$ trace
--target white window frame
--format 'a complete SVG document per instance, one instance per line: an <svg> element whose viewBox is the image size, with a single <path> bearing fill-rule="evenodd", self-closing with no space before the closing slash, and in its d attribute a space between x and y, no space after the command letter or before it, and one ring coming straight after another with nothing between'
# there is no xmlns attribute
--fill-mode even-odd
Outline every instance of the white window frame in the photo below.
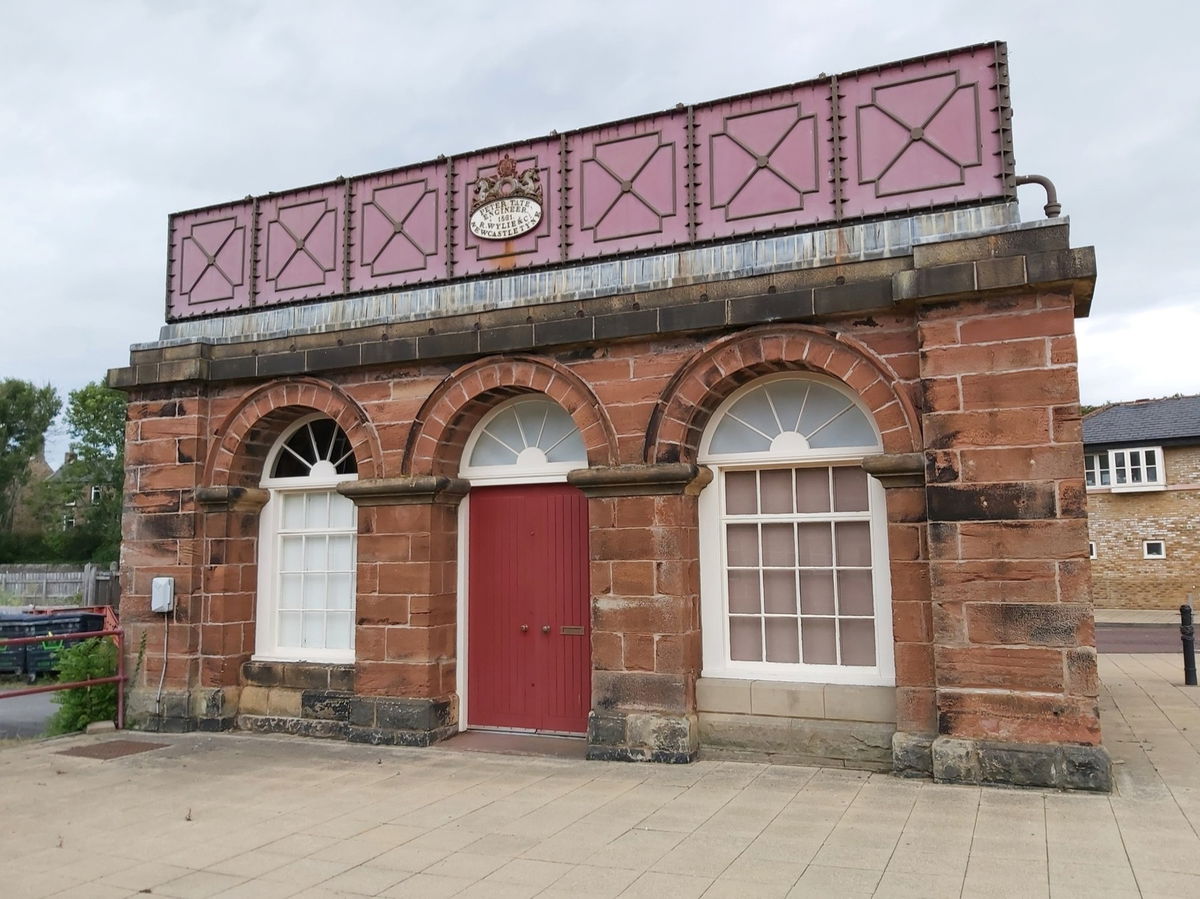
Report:
<svg viewBox="0 0 1200 899"><path fill-rule="evenodd" d="M1097 559L1097 544L1093 541L1089 541L1088 545L1089 553L1089 559Z"/></svg>
<svg viewBox="0 0 1200 899"><path fill-rule="evenodd" d="M102 488L97 485L90 486L90 503L95 504L100 501L102 493Z"/></svg>
<svg viewBox="0 0 1200 899"><path fill-rule="evenodd" d="M872 446L811 449L796 455L778 455L767 452L714 455L708 450L713 434L726 411L749 391L775 380L807 380L834 388L860 409L879 437L872 417L840 382L819 375L789 373L757 379L739 389L721 404L711 418L702 439L698 461L713 472L713 480L701 491L698 501L701 583L702 677L858 685L895 686L895 680L890 573L884 488L878 480L868 475L868 510L865 517L870 522L876 658L874 667L738 661L730 658L728 631L729 613L724 530L724 471L859 465L864 456L882 451L881 441ZM863 520L863 513L847 513L848 520ZM830 513L824 520L836 521L839 513Z"/></svg>
<svg viewBox="0 0 1200 899"><path fill-rule="evenodd" d="M1111 486L1111 479L1110 458L1108 449L1091 453L1085 453L1085 484L1088 489L1106 488Z"/></svg>
<svg viewBox="0 0 1200 899"><path fill-rule="evenodd" d="M277 640L278 596L278 558L280 538L283 534L282 523L283 496L288 494L311 493L335 493L338 484L359 479L357 474L336 474L329 476L269 477L283 448L295 432L310 422L330 418L324 414L319 413L303 417L285 429L268 453L260 485L269 491L269 499L260 512L259 529L255 645L253 660L338 664L353 663L355 659L354 639L356 614L352 616L350 649L279 647ZM350 526L342 529L322 529L319 534L353 534L351 554L351 592L354 609L357 604L357 507L354 507Z"/></svg>
<svg viewBox="0 0 1200 899"><path fill-rule="evenodd" d="M1143 541L1143 558L1146 560L1159 560L1167 558L1165 540L1157 539L1152 540L1147 540ZM1156 544L1162 548L1161 553L1151 553L1150 548L1151 544Z"/></svg>
<svg viewBox="0 0 1200 899"><path fill-rule="evenodd" d="M1115 493L1160 491L1166 488L1165 457L1161 446L1144 445L1138 446L1105 449L1085 454L1085 483L1088 490L1108 489ZM1156 461L1152 464L1156 474L1153 479L1148 477L1147 470L1150 466L1145 459L1152 452Z"/></svg>
<svg viewBox="0 0 1200 899"><path fill-rule="evenodd" d="M476 446L490 423L512 407L532 403L548 403L563 408L554 400L542 393L522 395L502 402L488 412L474 428L464 447L459 476L478 486L491 486L512 484L565 483L569 472L588 467L586 453L578 460L563 462L543 462L532 464L518 462L503 465L473 466L469 464Z"/></svg>

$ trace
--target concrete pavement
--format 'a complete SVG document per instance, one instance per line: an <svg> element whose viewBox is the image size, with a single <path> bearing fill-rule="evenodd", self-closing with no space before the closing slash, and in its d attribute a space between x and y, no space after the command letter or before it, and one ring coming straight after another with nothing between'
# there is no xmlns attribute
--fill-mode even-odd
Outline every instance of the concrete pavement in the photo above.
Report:
<svg viewBox="0 0 1200 899"><path fill-rule="evenodd" d="M946 786L854 771L711 761L676 767L363 746L275 736L109 734L19 746L0 755L0 827L5 839L0 881L5 896L237 896L692 897L876 896L909 897L1174 897L1200 894L1200 689L1183 689L1172 657L1103 655L1105 737L1117 760L1117 794L1106 796ZM110 743L118 738L168 745L107 761L62 755L61 750Z"/></svg>

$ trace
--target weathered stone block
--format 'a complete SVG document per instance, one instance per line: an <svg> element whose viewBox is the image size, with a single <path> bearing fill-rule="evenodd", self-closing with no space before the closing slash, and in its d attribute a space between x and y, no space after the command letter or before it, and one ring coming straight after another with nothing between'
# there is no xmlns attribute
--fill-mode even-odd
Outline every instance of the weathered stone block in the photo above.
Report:
<svg viewBox="0 0 1200 899"><path fill-rule="evenodd" d="M301 695L301 716L307 718L314 718L349 722L353 695L346 693L331 691L303 691Z"/></svg>
<svg viewBox="0 0 1200 899"><path fill-rule="evenodd" d="M896 721L896 690L890 687L841 685L824 685L824 718L852 721L877 722L894 725Z"/></svg>
<svg viewBox="0 0 1200 899"><path fill-rule="evenodd" d="M646 710L684 713L688 711L687 685L684 678L676 675L666 675L638 672L593 672L593 688L594 706L598 709Z"/></svg>
<svg viewBox="0 0 1200 899"><path fill-rule="evenodd" d="M625 743L625 717L621 715L603 715L593 711L589 713L587 738L590 746L619 746Z"/></svg>
<svg viewBox="0 0 1200 899"><path fill-rule="evenodd" d="M285 687L274 687L269 690L268 706L270 715L285 717L301 717L302 691L297 689Z"/></svg>
<svg viewBox="0 0 1200 899"><path fill-rule="evenodd" d="M1104 747L1063 744L1016 744L938 736L933 742L931 750L934 780L946 783L991 784L1042 787L1099 792L1112 791L1111 761Z"/></svg>
<svg viewBox="0 0 1200 899"><path fill-rule="evenodd" d="M1112 792L1112 763L1107 749L1102 746L1078 746L1066 745L1061 748L1063 762L1062 779L1064 786L1068 789L1083 790L1099 792Z"/></svg>
<svg viewBox="0 0 1200 899"><path fill-rule="evenodd" d="M627 717L625 730L627 743L631 748L648 749L656 753L694 754L698 747L698 729L695 715L683 716L667 716L652 714L632 714Z"/></svg>
<svg viewBox="0 0 1200 899"><path fill-rule="evenodd" d="M934 737L927 735L898 732L893 735L892 744L893 773L902 777L933 777L932 745Z"/></svg>
<svg viewBox="0 0 1200 899"><path fill-rule="evenodd" d="M927 488L930 520L943 522L952 521L1044 519L1056 518L1056 493L1052 483L997 483L971 486L931 485Z"/></svg>
<svg viewBox="0 0 1200 899"><path fill-rule="evenodd" d="M883 771L892 767L892 737L895 727L886 723L804 719L713 713L701 713L699 717L700 743L702 748L748 750L783 759L791 759L799 756L836 760L849 766Z"/></svg>
<svg viewBox="0 0 1200 899"><path fill-rule="evenodd" d="M351 729L343 722L273 716L239 715L236 721L240 730L263 733L280 733L303 736L347 740Z"/></svg>
<svg viewBox="0 0 1200 899"><path fill-rule="evenodd" d="M751 691L753 682L748 680L716 678L699 678L696 684L697 708L701 711L736 713L750 713L752 709Z"/></svg>
<svg viewBox="0 0 1200 899"><path fill-rule="evenodd" d="M765 681L754 681L750 683L751 691L751 703L749 709L714 709L714 711L747 712L758 715L798 718L822 718L826 716L825 697L824 687L818 684L799 684Z"/></svg>
<svg viewBox="0 0 1200 899"><path fill-rule="evenodd" d="M269 711L269 698L270 690L266 686L249 685L242 687L238 707L239 715L267 715Z"/></svg>
<svg viewBox="0 0 1200 899"><path fill-rule="evenodd" d="M294 688L320 690L329 688L329 666L309 663L284 663L283 668L283 685Z"/></svg>
<svg viewBox="0 0 1200 899"><path fill-rule="evenodd" d="M241 674L243 682L249 685L265 687L281 685L283 680L284 663L274 662L248 661L243 664Z"/></svg>
<svg viewBox="0 0 1200 899"><path fill-rule="evenodd" d="M587 758L591 760L642 761L685 763L694 760L698 746L698 729L695 715L678 716L641 713L603 715L593 711L589 716Z"/></svg>

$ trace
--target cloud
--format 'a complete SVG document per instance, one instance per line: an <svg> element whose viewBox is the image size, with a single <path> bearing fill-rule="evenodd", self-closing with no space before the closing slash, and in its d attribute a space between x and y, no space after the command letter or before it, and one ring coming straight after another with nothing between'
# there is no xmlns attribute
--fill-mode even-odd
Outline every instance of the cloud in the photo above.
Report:
<svg viewBox="0 0 1200 899"><path fill-rule="evenodd" d="M1080 376L1082 401L1091 406L1106 402L1158 397L1175 394L1200 394L1200 366L1195 365L1196 337L1200 332L1200 306L1194 303L1161 307L1152 314L1137 310L1077 322L1080 351ZM1163 365L1171 370L1170 380L1163 379Z"/></svg>
<svg viewBox="0 0 1200 899"><path fill-rule="evenodd" d="M155 338L162 322L167 214L172 211L379 169L630 115L986 40L1009 41L1017 168L1053 177L1072 222L1074 243L1096 245L1100 272L1092 320L1079 330L1084 392L1114 399L1192 389L1191 354L1174 322L1194 322L1198 270L1191 205L1194 148L1200 141L1200 75L1193 46L1200 7L1061 2L936 0L899 7L859 0L839 4L612 0L603 4L561 2L425 4L385 2L158 2L66 0L53 5L9 3L0 8L0 204L0 267L4 280L3 375L56 383L64 393L127 361L128 344ZM1108 379L1117 346L1131 360L1127 379ZM1038 190L1027 187L1021 206L1029 219L1041 216Z"/></svg>

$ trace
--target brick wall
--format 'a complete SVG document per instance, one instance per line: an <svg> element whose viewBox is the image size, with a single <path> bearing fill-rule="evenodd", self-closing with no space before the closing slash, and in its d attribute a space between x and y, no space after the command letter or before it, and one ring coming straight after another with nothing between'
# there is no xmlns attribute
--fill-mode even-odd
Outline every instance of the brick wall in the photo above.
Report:
<svg viewBox="0 0 1200 899"><path fill-rule="evenodd" d="M1095 543L1097 558L1091 562L1094 602L1098 608L1175 610L1191 594L1200 599L1200 446L1165 447L1167 490L1143 493L1115 493L1105 490L1088 491L1089 539ZM1166 545L1166 559L1143 559L1143 542L1147 540L1163 540Z"/></svg>
<svg viewBox="0 0 1200 899"><path fill-rule="evenodd" d="M1030 294L925 307L920 324L922 370L926 397L924 423L934 635L933 660L939 734L973 739L1094 744L1100 740L1093 626L1089 598L1081 434L1072 301L1068 295Z"/></svg>
<svg viewBox="0 0 1200 899"><path fill-rule="evenodd" d="M1095 265L1089 250L1070 250L1064 226L918 245L911 256L613 297L566 300L460 318L237 343L135 350L134 365L113 376L131 394L123 576L127 625L148 647L132 708L144 720L166 657L168 706L157 717L180 726L227 726L246 687L259 726L376 742L429 742L453 731L457 723L458 503L469 487L457 477L466 440L485 413L507 397L540 392L560 403L580 429L589 464L567 476L589 498L593 692L588 737L591 757L682 761L694 757L698 737L696 684L701 662L697 497L708 478L696 462L701 435L719 405L747 382L775 372L809 372L836 379L856 394L880 431L883 453L862 463L885 485L896 671L896 768L940 777L1103 788L1108 771L1099 738L1074 324L1089 300ZM354 446L360 480L341 489L360 507L355 666L248 663L255 644L258 512L267 496L258 486L267 451L287 423L314 409L336 419ZM165 638L161 619L149 614L149 580L157 574L175 575L180 601ZM320 720L302 728L282 709Z"/></svg>
<svg viewBox="0 0 1200 899"><path fill-rule="evenodd" d="M689 337L629 342L550 355L484 360L466 365L376 366L314 378L286 378L263 385L232 383L132 391L130 399L123 583L125 620L135 646L145 633L148 655L139 676L143 690L157 689L167 640L165 688L235 699L241 665L253 654L259 497L256 488L267 450L288 421L313 408L338 419L356 447L360 478L454 477L470 429L495 402L518 391L545 391L577 418L592 465L622 466L694 455L703 418L742 383L774 370L804 369L831 374L858 388L896 450L912 449L918 362L914 319L898 314L833 320L820 327L785 325L749 330L717 341ZM695 496L630 497L592 499L594 638L596 685L614 703L637 710L673 693L671 708L694 707L694 679L700 671ZM455 688L456 517L452 504L360 506L356 688L359 693L402 695L448 701ZM168 630L149 610L149 580L160 575L175 576L178 603ZM893 566L893 583L903 599L919 593L927 578L919 570L913 586L903 560ZM905 627L923 627L901 606ZM687 400L693 390L705 396L699 407ZM896 532L905 547L920 537Z"/></svg>

